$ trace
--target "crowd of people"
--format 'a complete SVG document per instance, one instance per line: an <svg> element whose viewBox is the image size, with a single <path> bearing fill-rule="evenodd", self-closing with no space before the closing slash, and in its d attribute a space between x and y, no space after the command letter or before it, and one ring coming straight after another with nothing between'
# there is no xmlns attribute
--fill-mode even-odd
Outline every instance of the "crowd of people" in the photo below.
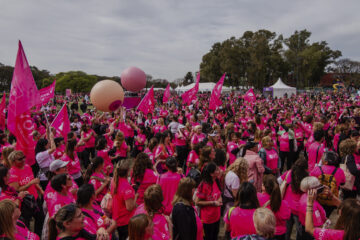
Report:
<svg viewBox="0 0 360 240"><path fill-rule="evenodd" d="M32 112L34 129L32 133L35 162L16 147L16 138L6 130L0 134L1 163L0 168L0 239L65 240L79 239L160 240L214 240L223 235L224 239L295 239L299 240L316 239L339 239L352 240L360 238L360 100L344 91L335 93L311 93L275 98L258 95L256 101L246 102L241 94L231 93L222 95L222 105L215 112L208 109L209 94L198 94L198 98L189 105L183 104L180 96L174 93L168 103L162 103L161 93L156 93L157 102L154 110L146 115L134 109L121 108L112 113L101 113L91 106L87 97L75 95L68 99L59 95L40 110ZM72 102L68 105L71 130L64 136L49 125L55 117L59 108L65 101Z"/></svg>

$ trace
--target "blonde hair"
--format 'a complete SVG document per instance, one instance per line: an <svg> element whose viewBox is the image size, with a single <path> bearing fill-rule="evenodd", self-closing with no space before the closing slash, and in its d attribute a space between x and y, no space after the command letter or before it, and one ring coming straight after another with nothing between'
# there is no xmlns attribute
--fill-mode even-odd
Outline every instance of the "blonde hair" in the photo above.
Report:
<svg viewBox="0 0 360 240"><path fill-rule="evenodd" d="M310 176L306 177L302 180L300 185L300 189L302 192L306 192L310 189L313 189L321 185L318 179L319 178L317 178L313 176Z"/></svg>
<svg viewBox="0 0 360 240"><path fill-rule="evenodd" d="M122 131L118 131L115 137L115 142L114 144L117 148L119 143L120 145L125 139L125 136L123 132ZM122 145L118 146L120 147Z"/></svg>
<svg viewBox="0 0 360 240"><path fill-rule="evenodd" d="M248 179L248 170L249 166L247 161L245 160L247 159L240 157L242 158L237 158L227 169L225 175L230 171L234 172L234 173L239 177L240 183L246 182Z"/></svg>
<svg viewBox="0 0 360 240"><path fill-rule="evenodd" d="M13 214L16 208L16 204L12 201L7 199L0 201L0 234L4 234L9 238L13 240L15 240L15 234L14 234L16 229L12 221L13 217Z"/></svg>
<svg viewBox="0 0 360 240"><path fill-rule="evenodd" d="M313 126L313 132L320 130L322 130L324 126L324 124L320 122L315 122Z"/></svg>
<svg viewBox="0 0 360 240"><path fill-rule="evenodd" d="M340 143L339 148L340 156L342 157L346 157L344 156L350 155L356 152L357 146L357 144L355 140L351 139L348 139L344 140Z"/></svg>
<svg viewBox="0 0 360 240"><path fill-rule="evenodd" d="M9 155L8 158L11 164L13 164L15 160L19 158L19 157L23 157L24 155L24 153L23 152L18 150L16 150L12 151Z"/></svg>
<svg viewBox="0 0 360 240"><path fill-rule="evenodd" d="M172 203L173 207L176 203L181 202L187 205L191 206L192 200L192 196L193 198L192 191L195 187L196 189L196 184L194 180L188 177L185 178L182 178L179 182L178 187L173 199Z"/></svg>
<svg viewBox="0 0 360 240"><path fill-rule="evenodd" d="M254 224L257 234L267 239L273 237L275 233L276 221L276 219L274 213L270 210L266 208L261 207L256 209L253 216L253 220Z"/></svg>
<svg viewBox="0 0 360 240"><path fill-rule="evenodd" d="M14 148L11 146L7 147L5 147L2 152L2 158L4 162L4 164L7 168L11 168L11 164L9 160L9 157L10 153L14 151Z"/></svg>
<svg viewBox="0 0 360 240"><path fill-rule="evenodd" d="M270 136L267 136L263 137L261 141L262 145L265 149L266 149L270 146L266 143L270 141L271 143L272 141L272 140Z"/></svg>

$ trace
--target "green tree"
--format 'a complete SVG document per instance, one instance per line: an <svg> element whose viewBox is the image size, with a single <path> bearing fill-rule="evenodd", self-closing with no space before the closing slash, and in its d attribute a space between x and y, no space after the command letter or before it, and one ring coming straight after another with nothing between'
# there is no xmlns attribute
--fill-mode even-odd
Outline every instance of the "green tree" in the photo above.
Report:
<svg viewBox="0 0 360 240"><path fill-rule="evenodd" d="M187 73L184 78L183 83L184 86L188 85L194 82L194 78L192 72L187 72Z"/></svg>
<svg viewBox="0 0 360 240"><path fill-rule="evenodd" d="M340 51L335 50L331 50L328 46L327 42L323 41L319 42L315 42L311 44L309 39L312 33L306 30L296 31L288 38L284 40L284 42L288 49L285 51L284 56L289 66L291 72L289 73L291 74L296 86L301 88L305 87L316 86L319 82L322 75L324 75L324 72L327 66L332 63L338 58L342 55Z"/></svg>
<svg viewBox="0 0 360 240"><path fill-rule="evenodd" d="M56 74L55 78L57 79L56 87L56 91L64 93L66 89L72 89L73 92L79 93L81 92L86 93L90 92L90 91L94 84L98 81L98 77L94 75L89 75L83 72L79 71L71 71L69 72L63 72Z"/></svg>

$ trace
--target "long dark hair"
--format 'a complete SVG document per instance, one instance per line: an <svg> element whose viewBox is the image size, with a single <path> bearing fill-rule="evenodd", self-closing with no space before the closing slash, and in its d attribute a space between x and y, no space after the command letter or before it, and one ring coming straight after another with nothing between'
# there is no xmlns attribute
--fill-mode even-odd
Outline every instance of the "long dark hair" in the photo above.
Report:
<svg viewBox="0 0 360 240"><path fill-rule="evenodd" d="M59 231L64 231L65 229L63 223L67 221L71 221L75 217L76 211L79 208L74 204L70 204L64 206L56 213L54 217L49 219L49 240L56 240L56 238L58 234L57 229L61 230Z"/></svg>
<svg viewBox="0 0 360 240"><path fill-rule="evenodd" d="M77 202L78 206L82 207L88 204L89 203L92 196L95 195L95 190L93 185L88 183L84 183L78 190L77 193L77 199L76 204Z"/></svg>
<svg viewBox="0 0 360 240"><path fill-rule="evenodd" d="M4 181L4 177L6 177L8 173L9 169L2 165L1 167L0 165L0 186L2 189L2 191L4 191L8 188L8 184L7 186Z"/></svg>
<svg viewBox="0 0 360 240"><path fill-rule="evenodd" d="M48 145L48 140L43 138L39 139L36 145L35 150L35 157L38 153L43 152L47 150L46 147L47 143Z"/></svg>
<svg viewBox="0 0 360 240"><path fill-rule="evenodd" d="M63 187L61 186L66 185L67 177L68 177L67 174L63 173L65 174L60 174L53 177L51 181L51 186L55 191L60 192L61 192L63 188Z"/></svg>
<svg viewBox="0 0 360 240"><path fill-rule="evenodd" d="M210 163L206 164L201 173L202 181L211 185L213 184L213 180L211 174L215 172L217 168L217 165L213 162L208 162Z"/></svg>
<svg viewBox="0 0 360 240"><path fill-rule="evenodd" d="M299 194L302 193L300 186L302 180L309 175L307 170L308 168L308 164L307 160L303 157L300 157L294 164L291 169L291 187L292 191Z"/></svg>
<svg viewBox="0 0 360 240"><path fill-rule="evenodd" d="M133 168L132 179L135 181L133 182L138 181L142 182L144 175L146 169L152 169L153 167L152 163L149 157L146 153L142 152L138 154L135 160L135 162Z"/></svg>
<svg viewBox="0 0 360 240"><path fill-rule="evenodd" d="M74 154L75 148L77 144L77 140L73 139L72 140L68 140L67 142L65 151L66 155L70 157L70 159L74 160L75 156Z"/></svg>
<svg viewBox="0 0 360 240"><path fill-rule="evenodd" d="M243 182L240 186L236 199L234 206L238 206L243 209L255 209L259 207L260 205L258 200L257 195L256 189L252 183L248 182Z"/></svg>
<svg viewBox="0 0 360 240"><path fill-rule="evenodd" d="M89 181L92 175L99 166L104 163L104 159L103 158L98 156L91 160L91 162L88 167L86 171L86 172L85 176L84 181L87 182Z"/></svg>
<svg viewBox="0 0 360 240"><path fill-rule="evenodd" d="M265 175L263 179L263 183L265 188L266 193L270 195L270 206L271 210L275 213L276 212L280 209L281 205L281 194L280 189L276 178L274 175L268 174L270 175Z"/></svg>
<svg viewBox="0 0 360 240"><path fill-rule="evenodd" d="M340 211L341 209L341 213L335 226L335 229L344 230L344 240L348 240L359 239L360 237L360 201L355 199L347 199L342 202L342 203L339 208Z"/></svg>

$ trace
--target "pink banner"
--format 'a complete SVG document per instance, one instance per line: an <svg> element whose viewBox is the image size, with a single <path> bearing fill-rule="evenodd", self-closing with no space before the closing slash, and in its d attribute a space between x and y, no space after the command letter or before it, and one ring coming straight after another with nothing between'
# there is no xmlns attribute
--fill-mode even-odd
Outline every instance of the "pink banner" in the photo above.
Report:
<svg viewBox="0 0 360 240"><path fill-rule="evenodd" d="M69 97L70 97L72 93L71 89L66 89L66 96Z"/></svg>
<svg viewBox="0 0 360 240"><path fill-rule="evenodd" d="M68 132L70 132L70 123L67 110L66 103L65 103L51 124L52 127L54 127L58 135L64 136L65 142L66 140Z"/></svg>
<svg viewBox="0 0 360 240"><path fill-rule="evenodd" d="M5 118L6 102L6 93L4 92L2 100L0 104L0 128L3 132L5 129L5 125L6 123Z"/></svg>
<svg viewBox="0 0 360 240"><path fill-rule="evenodd" d="M246 92L246 93L244 97L244 100L248 102L254 102L256 101L256 97L252 88L250 89Z"/></svg>
<svg viewBox="0 0 360 240"><path fill-rule="evenodd" d="M184 104L189 104L194 100L197 98L196 95L198 93L199 87L200 75L200 71L197 76L197 78L195 86L191 89L190 89L181 95L182 99Z"/></svg>
<svg viewBox="0 0 360 240"><path fill-rule="evenodd" d="M153 86L152 86L148 93L144 96L142 100L139 104L137 108L137 110L138 110L142 111L145 115L149 113L152 113L154 109L155 105L154 95L154 91Z"/></svg>
<svg viewBox="0 0 360 240"><path fill-rule="evenodd" d="M224 73L223 75L217 83L213 89L212 92L209 105L209 109L212 110L216 110L217 107L222 105L221 96L222 89L224 81L225 75Z"/></svg>
<svg viewBox="0 0 360 240"><path fill-rule="evenodd" d="M50 86L43 88L39 90L39 103L40 105L44 105L48 103L50 99L54 98L55 93L55 89L56 81L55 79L54 81Z"/></svg>
<svg viewBox="0 0 360 240"><path fill-rule="evenodd" d="M168 84L163 95L163 103L167 103L169 101L170 97L170 84Z"/></svg>

